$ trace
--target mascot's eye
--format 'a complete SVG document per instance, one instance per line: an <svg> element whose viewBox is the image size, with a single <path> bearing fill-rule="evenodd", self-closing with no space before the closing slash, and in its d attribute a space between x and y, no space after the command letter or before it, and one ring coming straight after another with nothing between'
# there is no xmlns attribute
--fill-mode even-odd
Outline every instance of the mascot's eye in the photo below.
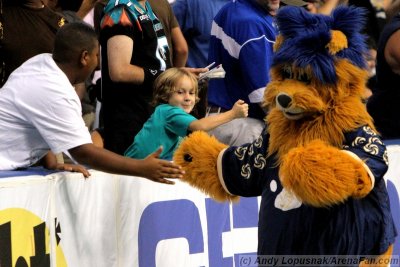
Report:
<svg viewBox="0 0 400 267"><path fill-rule="evenodd" d="M310 83L311 81L310 77L306 74L305 73L300 75L299 76L298 80L305 83Z"/></svg>
<svg viewBox="0 0 400 267"><path fill-rule="evenodd" d="M184 154L184 160L187 162L192 162L192 158L193 159L191 155L189 154Z"/></svg>
<svg viewBox="0 0 400 267"><path fill-rule="evenodd" d="M286 68L282 68L281 73L283 79L292 79L292 73L290 69Z"/></svg>

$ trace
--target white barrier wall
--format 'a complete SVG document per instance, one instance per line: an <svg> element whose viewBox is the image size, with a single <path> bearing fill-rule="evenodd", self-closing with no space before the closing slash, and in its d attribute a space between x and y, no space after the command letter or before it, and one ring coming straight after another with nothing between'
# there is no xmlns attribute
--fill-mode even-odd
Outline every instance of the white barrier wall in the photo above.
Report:
<svg viewBox="0 0 400 267"><path fill-rule="evenodd" d="M91 170L92 175L90 179L83 179L80 174L58 173L45 176L31 176L0 179L0 266L5 267L90 266L97 267L128 266L157 267L219 266L237 266L238 254L249 253L255 254L257 246L258 198L243 199L239 204L233 206L214 202L196 190L179 181L174 186L155 183L142 178L112 175ZM17 265L17 260L21 262L26 265Z"/></svg>
<svg viewBox="0 0 400 267"><path fill-rule="evenodd" d="M92 175L90 179L83 179L80 174L64 173L57 173L44 176L38 175L0 179L0 267L47 267L51 266L90 267L172 267L183 267L198 266L211 267L238 266L239 254L256 254L257 244L258 198L242 198L239 204L232 205L217 203L185 184L178 181L174 186L155 183L142 178L112 175L91 170ZM386 176L393 214L398 230L400 230L400 146L389 146L390 168ZM396 239L394 254L400 255L400 238Z"/></svg>
<svg viewBox="0 0 400 267"><path fill-rule="evenodd" d="M389 167L388 171L385 175L385 179L387 184L387 187L391 204L391 209L392 213L396 226L398 235L395 244L393 254L400 256L400 145L387 145L389 160Z"/></svg>

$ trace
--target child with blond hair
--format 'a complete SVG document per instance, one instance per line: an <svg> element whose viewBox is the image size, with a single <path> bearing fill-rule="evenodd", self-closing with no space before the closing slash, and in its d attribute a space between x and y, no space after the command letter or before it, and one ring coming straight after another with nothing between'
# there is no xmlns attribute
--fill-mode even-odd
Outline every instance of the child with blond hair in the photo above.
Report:
<svg viewBox="0 0 400 267"><path fill-rule="evenodd" d="M181 141L189 132L198 130L207 131L234 119L247 117L248 113L248 105L242 100L238 100L229 111L213 116L197 119L190 114L198 100L198 82L196 77L191 73L184 69L178 68L170 68L161 74L154 83L153 104L156 108L153 114L144 125L140 132L136 135L132 144L125 152L125 156L138 159L143 159L160 146L164 148L159 158L166 159L171 159L175 150Z"/></svg>

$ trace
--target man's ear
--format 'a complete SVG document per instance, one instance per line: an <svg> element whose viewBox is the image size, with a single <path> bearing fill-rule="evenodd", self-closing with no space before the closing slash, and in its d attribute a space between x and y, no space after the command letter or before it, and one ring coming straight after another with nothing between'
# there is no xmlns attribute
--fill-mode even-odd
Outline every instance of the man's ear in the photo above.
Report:
<svg viewBox="0 0 400 267"><path fill-rule="evenodd" d="M80 61L80 63L82 66L86 66L88 64L89 56L89 52L87 50L83 50L81 54Z"/></svg>

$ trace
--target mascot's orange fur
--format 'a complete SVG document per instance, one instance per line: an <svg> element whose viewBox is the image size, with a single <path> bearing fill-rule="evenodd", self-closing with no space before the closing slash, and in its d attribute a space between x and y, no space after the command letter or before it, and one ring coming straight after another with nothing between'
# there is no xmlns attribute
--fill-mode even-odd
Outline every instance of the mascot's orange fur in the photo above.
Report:
<svg viewBox="0 0 400 267"><path fill-rule="evenodd" d="M184 140L174 156L174 161L187 171L183 180L219 201L235 201L240 196L262 196L260 209L258 254L263 255L373 255L390 254L396 233L391 215L383 176L387 169L387 155L385 146L376 133L373 123L362 102L367 76L363 54L365 50L364 38L360 33L363 21L363 12L357 8L338 7L331 16L313 15L300 8L284 7L278 13L276 19L279 31L275 46L275 53L271 73L271 81L265 90L264 105L270 109L266 119L266 131L251 144L245 144L239 147L228 147L203 132L195 132Z"/></svg>

